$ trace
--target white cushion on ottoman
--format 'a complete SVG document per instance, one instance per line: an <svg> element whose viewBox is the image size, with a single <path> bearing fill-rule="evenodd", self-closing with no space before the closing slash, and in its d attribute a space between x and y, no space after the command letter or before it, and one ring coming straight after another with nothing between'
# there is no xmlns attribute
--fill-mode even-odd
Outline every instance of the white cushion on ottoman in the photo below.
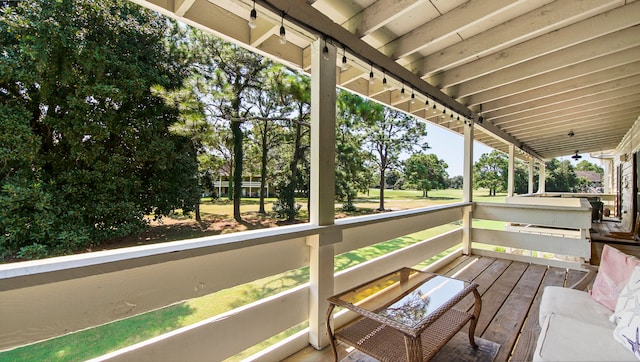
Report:
<svg viewBox="0 0 640 362"><path fill-rule="evenodd" d="M546 317L552 313L583 321L589 324L593 324L607 328L610 328L612 334L615 325L609 321L609 317L613 314L613 312L593 299L589 294L583 291L567 288L552 286L546 286L543 292L540 305L539 322L541 327L545 321Z"/></svg>
<svg viewBox="0 0 640 362"><path fill-rule="evenodd" d="M638 361L633 354L612 338L615 325L611 322L609 328L584 322L580 320L552 313L547 316L543 324L532 361Z"/></svg>

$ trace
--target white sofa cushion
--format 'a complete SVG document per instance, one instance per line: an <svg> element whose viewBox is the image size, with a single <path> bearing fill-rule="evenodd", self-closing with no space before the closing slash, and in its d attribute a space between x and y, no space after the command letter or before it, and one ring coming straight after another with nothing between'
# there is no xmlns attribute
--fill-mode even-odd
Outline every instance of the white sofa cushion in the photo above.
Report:
<svg viewBox="0 0 640 362"><path fill-rule="evenodd" d="M541 331L533 357L533 361L637 361L634 355L612 338L615 325L609 323L610 327L596 325L566 316L552 313L547 315L541 327ZM592 303L597 304L592 299Z"/></svg>
<svg viewBox="0 0 640 362"><path fill-rule="evenodd" d="M617 324L624 314L628 314L630 312L640 313L640 309L638 308L640 305L640 266L637 266L634 270L629 281L628 281L618 298L615 310L615 312L609 320Z"/></svg>
<svg viewBox="0 0 640 362"><path fill-rule="evenodd" d="M616 307L616 311L611 319L617 324L613 335L616 340L627 349L634 353L637 358L640 359L640 265L634 269L630 279L618 298Z"/></svg>
<svg viewBox="0 0 640 362"><path fill-rule="evenodd" d="M543 292L540 305L539 318L539 324L542 326L548 316L552 313L583 321L586 323L609 328L612 332L615 326L609 319L612 314L611 310L596 301L586 292L573 289L553 286L546 286Z"/></svg>

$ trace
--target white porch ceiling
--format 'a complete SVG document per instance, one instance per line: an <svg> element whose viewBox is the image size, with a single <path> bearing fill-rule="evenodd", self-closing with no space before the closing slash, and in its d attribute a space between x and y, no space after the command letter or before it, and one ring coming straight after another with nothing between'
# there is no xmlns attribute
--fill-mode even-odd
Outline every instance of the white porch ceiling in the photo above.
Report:
<svg viewBox="0 0 640 362"><path fill-rule="evenodd" d="M458 115L484 121L476 124L476 139L489 146L507 152L509 142L539 158L563 156L575 153L600 152L615 148L640 115L640 2L629 0L525 0L282 0L256 1L258 15L256 29L246 26L253 2L249 0L133 0L138 3L199 27L297 68L309 71L310 42L319 37L338 47L337 67L345 50L350 68L338 71L337 84L462 134L464 127L455 120ZM286 13L287 44L281 45L278 40L281 10ZM438 115L424 108L426 96L438 101ZM454 119L440 117L443 105L455 111ZM416 103L410 104L410 97L399 97L403 83L407 94L416 93ZM382 87L383 69L392 88ZM376 75L373 84L368 81L371 67Z"/></svg>

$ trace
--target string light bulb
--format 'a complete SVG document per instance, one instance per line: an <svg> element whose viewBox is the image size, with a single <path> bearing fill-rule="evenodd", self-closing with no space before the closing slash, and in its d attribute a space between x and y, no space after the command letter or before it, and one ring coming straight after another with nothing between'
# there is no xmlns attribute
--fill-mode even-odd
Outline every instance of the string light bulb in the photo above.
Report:
<svg viewBox="0 0 640 362"><path fill-rule="evenodd" d="M257 25L256 22L257 16L257 12L255 6L255 0L253 2L253 7L250 13L250 18L248 22L248 24L249 28L254 29L255 29Z"/></svg>
<svg viewBox="0 0 640 362"><path fill-rule="evenodd" d="M281 24L280 31L279 29L280 42L283 46L284 45L287 43L286 35L286 31L284 25L285 12L283 11L282 10Z"/></svg>
<svg viewBox="0 0 640 362"><path fill-rule="evenodd" d="M413 90L412 89L410 104L415 104L415 94Z"/></svg>
<svg viewBox="0 0 640 362"><path fill-rule="evenodd" d="M375 77L374 76L372 64L370 64L371 69L369 75L369 82L370 84L374 84Z"/></svg>
<svg viewBox="0 0 640 362"><path fill-rule="evenodd" d="M342 62L341 69L342 71L346 71L349 67L348 63L347 62L346 51L344 47L343 48Z"/></svg>
<svg viewBox="0 0 640 362"><path fill-rule="evenodd" d="M403 83L400 91L400 98L403 99L406 97L404 85Z"/></svg>
<svg viewBox="0 0 640 362"><path fill-rule="evenodd" d="M382 81L383 87L385 90L389 88L389 86L386 76L386 71L383 70L383 77Z"/></svg>
<svg viewBox="0 0 640 362"><path fill-rule="evenodd" d="M322 50L322 58L326 61L330 60L329 59L329 50L325 40L325 44Z"/></svg>
<svg viewBox="0 0 640 362"><path fill-rule="evenodd" d="M432 113L435 114L437 113L437 110L435 102L434 102L433 106L433 110Z"/></svg>

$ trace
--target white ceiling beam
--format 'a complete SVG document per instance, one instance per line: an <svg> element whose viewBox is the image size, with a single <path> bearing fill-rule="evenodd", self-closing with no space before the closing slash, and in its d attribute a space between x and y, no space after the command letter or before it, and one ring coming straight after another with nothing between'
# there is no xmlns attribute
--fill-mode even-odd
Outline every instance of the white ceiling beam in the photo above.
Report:
<svg viewBox="0 0 640 362"><path fill-rule="evenodd" d="M395 59L403 58L430 46L432 44L453 34L456 34L461 30L472 27L478 23L484 21L493 14L504 10L518 1L516 0L494 0L489 2L481 0L470 0L451 11L446 13L403 35L384 46L379 50Z"/></svg>
<svg viewBox="0 0 640 362"><path fill-rule="evenodd" d="M516 113L518 110L535 108L537 104L551 104L572 98L575 98L598 93L616 87L624 87L636 84L640 84L640 79L636 76L640 74L640 60L637 63L619 67L560 82L545 87L541 87L531 91L526 92L484 103L483 104L483 110L490 112L497 110L509 110Z"/></svg>
<svg viewBox="0 0 640 362"><path fill-rule="evenodd" d="M503 129L507 129L508 125L520 122L524 120L542 118L559 115L565 116L577 111L599 109L597 108L608 107L627 102L636 99L640 100L640 84L626 88L616 89L576 100L569 100L550 105L539 106L535 109L529 111L527 110L501 117L498 113L502 111L493 112L491 116L487 115L487 119L491 120L494 124L498 125Z"/></svg>
<svg viewBox="0 0 640 362"><path fill-rule="evenodd" d="M598 84L591 84L587 87L570 87L564 88L565 92L558 92L554 93L550 91L548 97L544 93L531 96L531 100L527 101L517 101L509 100L513 102L501 104L497 107L492 107L495 103L491 102L485 107L483 104L484 114L491 120L512 115L518 115L524 112L530 113L558 105L562 107L572 104L588 104L591 100L596 101L608 97L607 92L618 92L623 95L630 93L636 93L632 87L640 85L640 75L631 75L615 78L610 81L602 82ZM547 88L542 88L540 92L544 92ZM637 68L639 74L640 68Z"/></svg>
<svg viewBox="0 0 640 362"><path fill-rule="evenodd" d="M586 117L590 117L597 114L605 114L612 111L612 107L617 107L620 109L631 109L637 106L639 97L618 98L594 104L588 109L581 107L576 107L573 109L569 109L563 112L557 112L546 115L540 115L529 119L516 122L512 122L508 125L502 125L496 126L506 132L513 131L511 132L523 131L530 127L538 127L542 128L554 122L561 122L570 125L570 122Z"/></svg>
<svg viewBox="0 0 640 362"><path fill-rule="evenodd" d="M467 97L480 92L539 75L592 59L601 57L627 49L640 46L640 26L635 26L630 28L598 38L549 54L544 55L515 66L477 78L459 85L452 91L457 98Z"/></svg>
<svg viewBox="0 0 640 362"><path fill-rule="evenodd" d="M550 153L560 155L567 155L573 153L577 150L580 153L587 153L604 149L615 148L620 138L618 135L605 135L603 136L595 136L584 139L580 141L570 141L564 144L545 144L537 145L534 147L543 148Z"/></svg>
<svg viewBox="0 0 640 362"><path fill-rule="evenodd" d="M352 33L361 38L377 30L408 12L412 11L415 6L424 5L425 0L379 0L374 3L357 14L341 25Z"/></svg>
<svg viewBox="0 0 640 362"><path fill-rule="evenodd" d="M537 125L530 123L522 123L520 128L512 132L525 143L532 139L539 138L546 134L560 134L567 135L569 130L573 130L575 134L580 134L593 132L594 124L602 124L611 120L617 120L634 119L634 117L640 109L640 105L630 108L626 108L618 110L600 112L584 115L575 118L567 119L567 122L543 125ZM616 125L608 124L607 126L611 127Z"/></svg>
<svg viewBox="0 0 640 362"><path fill-rule="evenodd" d="M461 99L464 104L473 107L483 104L483 108L489 102L507 97L521 94L526 97L526 92L549 87L561 82L568 82L575 79L577 82L581 78L587 77L592 74L605 71L616 67L621 68L633 62L632 68L637 69L638 65L637 61L640 59L640 47L634 47L617 53L611 56L592 59L563 68L518 81L472 95Z"/></svg>
<svg viewBox="0 0 640 362"><path fill-rule="evenodd" d="M619 130L619 126L629 127L628 123L633 120L640 108L638 107L631 109L627 109L615 112L609 112L602 114L590 116L584 116L583 119L573 119L569 122L554 125L550 127L532 127L528 129L524 128L518 130L516 134L518 138L525 142L529 143L535 140L551 137L558 135L563 136L556 141L560 141L566 136L568 140L568 131L573 130L574 134L580 136L595 133L600 133L601 129L608 130ZM522 126L526 127L526 124Z"/></svg>
<svg viewBox="0 0 640 362"><path fill-rule="evenodd" d="M544 34L550 30L556 29L593 15L604 6L609 7L619 5L619 1L611 1L606 2L595 0L577 2L561 1L552 2L548 1L534 3L535 9L523 15L501 24L443 50L429 56L409 67L422 74L424 78L428 78L439 72L445 71L478 58L486 56L522 42Z"/></svg>
<svg viewBox="0 0 640 362"><path fill-rule="evenodd" d="M628 123L622 123L619 125L610 126L612 125L592 123L593 132L587 133L577 133L581 136L575 136L571 138L566 135L564 129L559 132L541 135L543 137L532 138L528 139L527 143L533 146L537 146L540 144L559 143L559 146L566 147L566 143L573 142L580 142L588 139L607 136L616 134L624 128L628 129L629 125ZM612 122L612 119L607 119L607 122Z"/></svg>
<svg viewBox="0 0 640 362"><path fill-rule="evenodd" d="M571 25L558 30L513 46L505 50L460 66L446 72L438 85L442 88L448 88L467 81L492 73L498 73L502 70L540 57L545 54L550 54L582 44L591 39L595 39L627 29L640 23L640 2L624 6ZM636 38L639 32L636 28L635 32Z"/></svg>
<svg viewBox="0 0 640 362"><path fill-rule="evenodd" d="M174 11L176 15L182 17L191 7L195 2L195 0L175 0L174 3Z"/></svg>

